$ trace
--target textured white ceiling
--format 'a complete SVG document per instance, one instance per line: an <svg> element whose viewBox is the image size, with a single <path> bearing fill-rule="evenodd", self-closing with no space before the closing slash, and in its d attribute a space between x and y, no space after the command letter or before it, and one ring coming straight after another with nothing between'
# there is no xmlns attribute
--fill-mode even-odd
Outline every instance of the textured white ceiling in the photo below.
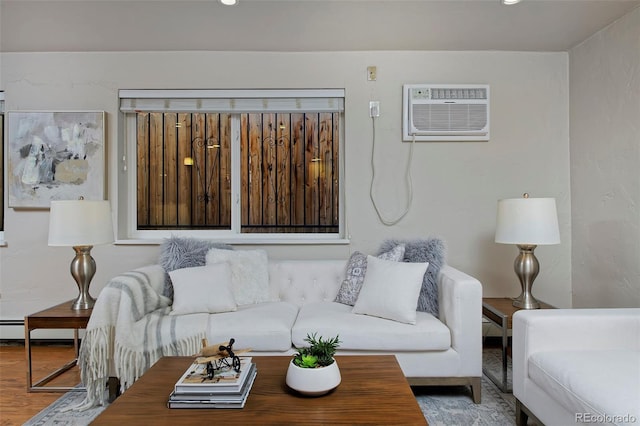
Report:
<svg viewBox="0 0 640 426"><path fill-rule="evenodd" d="M499 0L258 0L240 0L237 6L223 6L216 0L0 0L0 49L6 52L29 51L122 51L147 50L295 51L394 50L496 50L519 51L566 51L639 5L640 0L524 0L515 6L502 6Z"/></svg>

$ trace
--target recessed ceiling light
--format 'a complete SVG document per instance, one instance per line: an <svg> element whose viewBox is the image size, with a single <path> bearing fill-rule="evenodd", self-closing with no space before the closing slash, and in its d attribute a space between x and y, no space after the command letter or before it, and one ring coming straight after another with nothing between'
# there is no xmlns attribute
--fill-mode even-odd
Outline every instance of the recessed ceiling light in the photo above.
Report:
<svg viewBox="0 0 640 426"><path fill-rule="evenodd" d="M519 3L522 0L501 0L502 4L507 5L511 5Z"/></svg>
<svg viewBox="0 0 640 426"><path fill-rule="evenodd" d="M237 4L237 0L220 0L221 3L225 5L233 5Z"/></svg>

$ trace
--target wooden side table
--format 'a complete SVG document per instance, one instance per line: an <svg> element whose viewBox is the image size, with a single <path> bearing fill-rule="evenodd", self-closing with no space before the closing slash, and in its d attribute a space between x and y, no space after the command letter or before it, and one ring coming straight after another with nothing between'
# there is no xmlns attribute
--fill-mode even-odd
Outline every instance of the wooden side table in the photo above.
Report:
<svg viewBox="0 0 640 426"><path fill-rule="evenodd" d="M490 371L483 366L483 372L493 383L497 385L502 392L512 392L508 385L507 353L508 347L508 332L512 327L512 317L514 313L521 309L512 305L513 299L509 298L483 298L482 309L482 315L492 323L500 328L502 333L502 375L501 379L497 377ZM554 307L540 300L540 309L550 309Z"/></svg>
<svg viewBox="0 0 640 426"><path fill-rule="evenodd" d="M68 301L25 317L25 349L27 365L27 392L66 392L72 390L84 390L80 388L54 386L46 386L44 385L76 365L79 353L79 347L78 330L86 328L93 309L81 310L71 310L73 300ZM74 329L74 339L75 359L65 364L34 384L33 382L32 369L31 331L37 329Z"/></svg>

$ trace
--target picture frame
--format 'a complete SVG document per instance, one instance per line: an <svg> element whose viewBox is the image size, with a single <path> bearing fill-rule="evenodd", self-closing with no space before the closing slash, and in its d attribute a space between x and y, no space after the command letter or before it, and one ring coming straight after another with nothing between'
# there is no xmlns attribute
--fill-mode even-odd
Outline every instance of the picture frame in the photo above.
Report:
<svg viewBox="0 0 640 426"><path fill-rule="evenodd" d="M89 200L104 200L105 191L105 111L8 111L7 116L7 171L8 203L10 208L24 208L49 209L51 200L70 200L82 198Z"/></svg>

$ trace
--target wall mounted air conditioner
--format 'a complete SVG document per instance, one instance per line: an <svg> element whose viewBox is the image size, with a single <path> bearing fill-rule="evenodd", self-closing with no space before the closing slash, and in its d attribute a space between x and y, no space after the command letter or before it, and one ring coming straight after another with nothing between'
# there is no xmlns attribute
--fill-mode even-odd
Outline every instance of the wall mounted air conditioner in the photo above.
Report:
<svg viewBox="0 0 640 426"><path fill-rule="evenodd" d="M489 85L453 84L405 84L403 88L403 141L410 141L414 140L419 141L488 141L490 136L489 109Z"/></svg>

